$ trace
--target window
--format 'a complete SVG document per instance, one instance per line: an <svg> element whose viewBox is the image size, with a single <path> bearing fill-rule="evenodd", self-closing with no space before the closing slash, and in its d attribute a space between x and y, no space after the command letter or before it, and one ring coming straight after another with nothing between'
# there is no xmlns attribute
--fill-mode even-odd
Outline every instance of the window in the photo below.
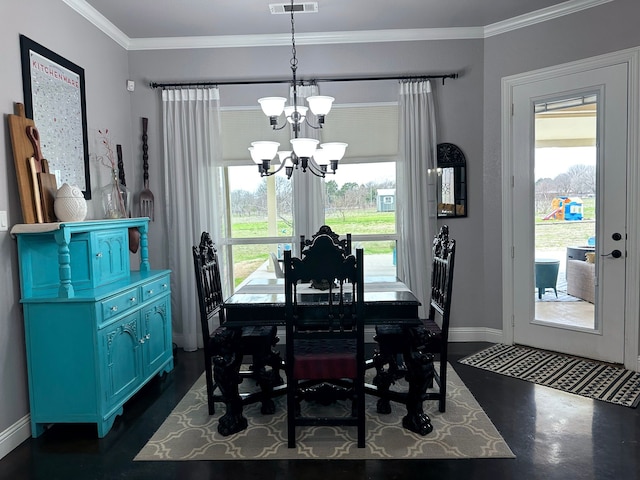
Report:
<svg viewBox="0 0 640 480"><path fill-rule="evenodd" d="M323 141L345 141L350 144L345 157L340 163L336 175L327 175L324 180L325 205L309 205L305 197L294 202L291 183L282 172L270 177L260 177L246 150L252 139L273 139L283 144L280 131L267 137L263 131L252 137L245 130L240 138L236 130L227 133L225 129L226 113L237 119L229 125L237 125L239 115L245 127L268 123L260 110L255 112L256 119L245 110L241 112L223 112L224 151L228 209L227 226L230 236L224 240L227 264L234 267L225 269L233 274L227 282L237 288L249 275L275 277L272 254L278 259L284 249L292 249L297 253L299 238L295 232L294 209L323 208L325 221L338 234L352 233L353 248L361 247L365 248L365 275L395 275L396 229L395 202L395 157L397 149L397 105L350 106L334 107L326 124L332 123L333 128L343 123L349 127L336 132L326 127L323 132ZM353 122L354 114L365 121ZM312 175L296 170L293 175ZM238 147L237 142L244 142L243 148Z"/></svg>

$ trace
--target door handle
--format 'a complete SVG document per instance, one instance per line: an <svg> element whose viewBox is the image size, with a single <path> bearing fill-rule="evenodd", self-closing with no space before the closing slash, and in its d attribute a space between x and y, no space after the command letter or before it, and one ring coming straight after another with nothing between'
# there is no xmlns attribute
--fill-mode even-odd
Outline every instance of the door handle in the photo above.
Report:
<svg viewBox="0 0 640 480"><path fill-rule="evenodd" d="M610 256L614 258L619 258L622 256L622 252L619 250L616 249L611 252L607 254L603 254L600 256L604 257L608 257Z"/></svg>

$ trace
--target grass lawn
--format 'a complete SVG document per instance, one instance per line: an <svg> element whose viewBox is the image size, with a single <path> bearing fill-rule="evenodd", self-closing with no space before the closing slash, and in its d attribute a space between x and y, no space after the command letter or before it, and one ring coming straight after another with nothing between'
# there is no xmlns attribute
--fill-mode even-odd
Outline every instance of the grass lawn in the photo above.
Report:
<svg viewBox="0 0 640 480"><path fill-rule="evenodd" d="M340 235L348 233L365 234L395 234L395 212L378 212L374 210L357 210L346 212L338 212L326 215L325 223L331 227L333 231ZM277 250L277 245L238 245L233 247L234 269L235 284L237 285L266 261L270 261L269 252ZM268 235L268 226L266 219L253 217L241 218L235 217L233 221L232 233L234 238L254 238ZM367 242L366 250L368 254L391 253L393 246L388 240L379 242ZM290 225L286 222L281 220L277 226L277 230L283 238L283 242L290 240L292 233Z"/></svg>

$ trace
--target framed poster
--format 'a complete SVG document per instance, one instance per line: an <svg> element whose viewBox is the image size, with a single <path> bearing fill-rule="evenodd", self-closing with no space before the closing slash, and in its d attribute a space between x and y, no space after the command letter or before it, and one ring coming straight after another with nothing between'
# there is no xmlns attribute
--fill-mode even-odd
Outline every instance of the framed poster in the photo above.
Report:
<svg viewBox="0 0 640 480"><path fill-rule="evenodd" d="M34 120L39 133L43 158L48 160L51 173L55 173L59 185L66 183L81 188L86 199L91 198L85 90L84 69L30 39L20 34L21 57L25 110L26 116Z"/></svg>

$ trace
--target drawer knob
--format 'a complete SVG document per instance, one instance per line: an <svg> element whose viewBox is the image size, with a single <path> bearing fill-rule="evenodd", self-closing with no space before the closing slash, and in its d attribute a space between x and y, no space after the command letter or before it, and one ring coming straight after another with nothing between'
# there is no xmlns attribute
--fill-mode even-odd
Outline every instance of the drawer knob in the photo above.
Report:
<svg viewBox="0 0 640 480"><path fill-rule="evenodd" d="M153 294L154 292L153 288L152 290L151 288L149 291L148 289L148 294Z"/></svg>
<svg viewBox="0 0 640 480"><path fill-rule="evenodd" d="M97 259L98 258L102 258L103 256L102 252L100 252L96 254Z"/></svg>
<svg viewBox="0 0 640 480"><path fill-rule="evenodd" d="M137 301L135 300L137 300L135 296L130 298L130 302L133 303Z"/></svg>
<svg viewBox="0 0 640 480"><path fill-rule="evenodd" d="M118 310L118 306L117 305L113 305L115 306L112 306L110 310L113 312L116 312Z"/></svg>
<svg viewBox="0 0 640 480"><path fill-rule="evenodd" d="M166 289L168 285L165 283L163 285L162 283L162 288Z"/></svg>

